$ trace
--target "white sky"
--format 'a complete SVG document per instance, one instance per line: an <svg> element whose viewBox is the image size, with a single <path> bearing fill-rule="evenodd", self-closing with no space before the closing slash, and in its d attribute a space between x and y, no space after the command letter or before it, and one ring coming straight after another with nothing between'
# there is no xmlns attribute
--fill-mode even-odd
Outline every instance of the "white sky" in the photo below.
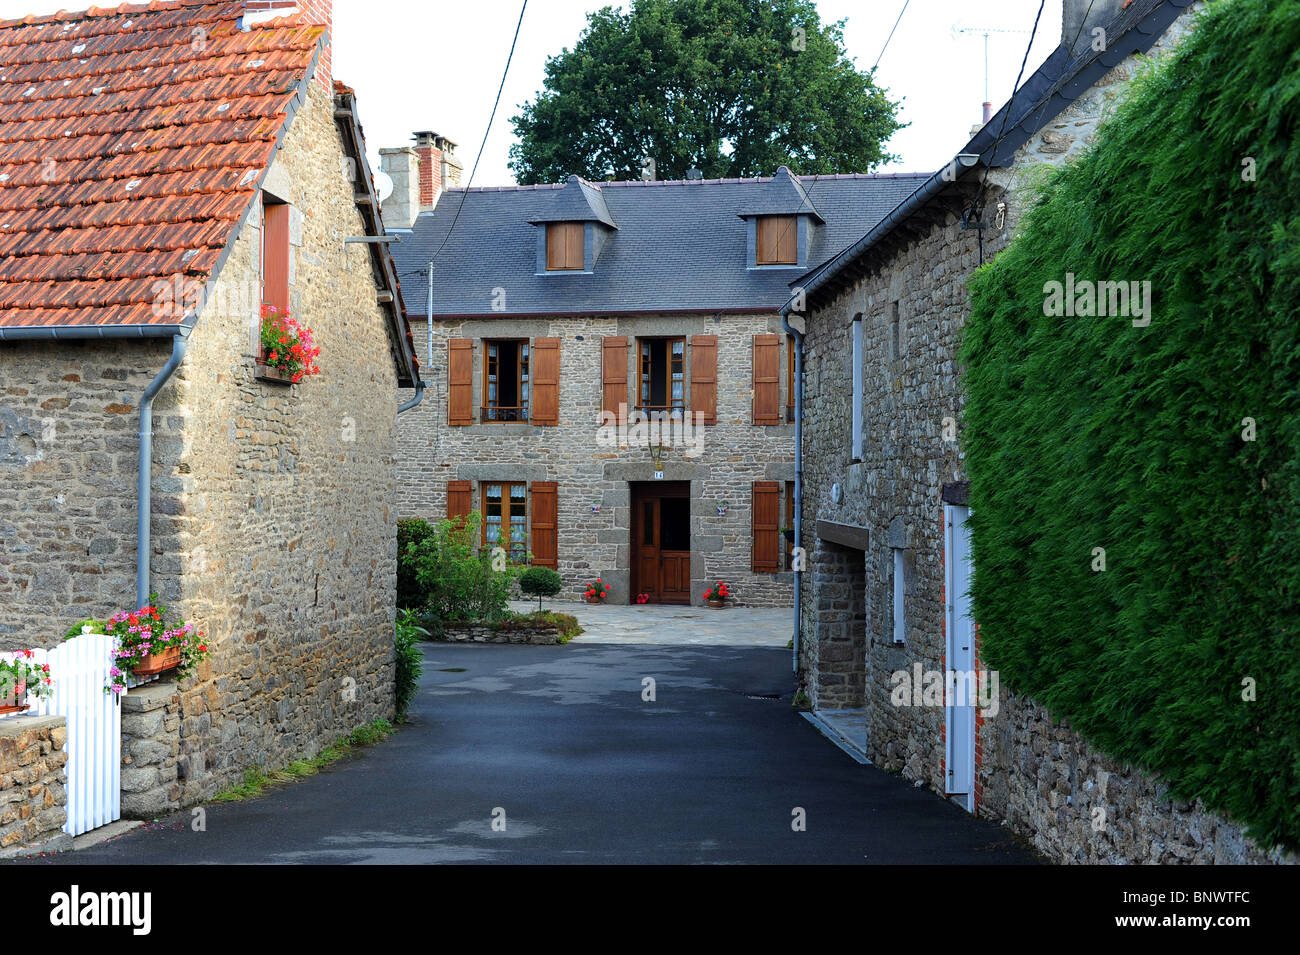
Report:
<svg viewBox="0 0 1300 955"><path fill-rule="evenodd" d="M378 170L378 148L408 144L413 130L430 129L454 140L467 179L485 130L519 12L521 0L334 0L334 76L354 88L374 170ZM1039 0L911 0L879 67L878 80L894 99L903 98L902 119L912 125L896 134L888 148L902 160L879 171L933 171L953 156L979 120L984 93L984 39L982 34L953 32L960 26L1022 31L994 33L989 36L989 96L996 109L1010 96ZM530 0L502 98L474 184L507 185L514 181L506 162L513 134L509 119L542 87L545 59L576 42L589 12L606 5L627 7L626 0ZM847 18L844 43L860 71L875 63L904 0L816 0L823 22ZM1030 75L1060 41L1062 0L1047 0L1025 75ZM55 0L0 0L0 20L50 12L79 4Z"/></svg>

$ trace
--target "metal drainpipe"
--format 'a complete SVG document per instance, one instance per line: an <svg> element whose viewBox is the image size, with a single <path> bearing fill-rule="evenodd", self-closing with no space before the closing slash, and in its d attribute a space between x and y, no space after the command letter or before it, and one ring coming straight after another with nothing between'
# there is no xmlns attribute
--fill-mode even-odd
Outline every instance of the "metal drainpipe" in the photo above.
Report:
<svg viewBox="0 0 1300 955"><path fill-rule="evenodd" d="M802 539L802 431L803 409L803 335L788 324L789 309L788 305L781 310L782 328L795 340L795 439L794 526L795 569L794 594L794 616L792 666L794 672L798 671L800 640L802 570L799 555Z"/></svg>
<svg viewBox="0 0 1300 955"><path fill-rule="evenodd" d="M415 386L415 394L412 399L400 405L397 410L397 414L401 414L415 407L421 402L425 387L424 383L421 378L417 378Z"/></svg>
<svg viewBox="0 0 1300 955"><path fill-rule="evenodd" d="M144 607L150 599L150 540L153 401L161 389L170 379L184 359L187 346L187 332L174 335L171 357L145 391L140 401L139 458L137 485L137 607Z"/></svg>

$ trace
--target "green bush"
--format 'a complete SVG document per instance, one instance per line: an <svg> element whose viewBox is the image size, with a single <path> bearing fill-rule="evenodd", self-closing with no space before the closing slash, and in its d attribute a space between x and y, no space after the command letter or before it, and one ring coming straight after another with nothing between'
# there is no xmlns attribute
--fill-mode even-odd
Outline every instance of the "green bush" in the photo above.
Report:
<svg viewBox="0 0 1300 955"><path fill-rule="evenodd" d="M584 632L576 617L570 614L552 611L538 611L526 614L510 613L495 624L496 630L518 630L544 626L556 626L559 642L563 644Z"/></svg>
<svg viewBox="0 0 1300 955"><path fill-rule="evenodd" d="M62 639L66 641L83 635L83 627L88 625L92 628L90 632L97 634L102 634L106 632L106 625L104 621L96 620L92 618L88 618L72 625L65 634Z"/></svg>
<svg viewBox="0 0 1300 955"><path fill-rule="evenodd" d="M435 533L434 527L426 520L416 518L397 521L398 563L396 603L397 608L410 608L422 606L425 601L425 595L416 577L416 570L409 556L408 545L421 543Z"/></svg>
<svg viewBox="0 0 1300 955"><path fill-rule="evenodd" d="M500 619L508 611L508 602L516 580L522 571L521 567L503 563L501 569L494 568L492 554L487 547L476 553L481 518L478 512L471 512L466 519L441 520L426 537L407 544L405 554L423 598L419 607L440 621L486 621Z"/></svg>
<svg viewBox="0 0 1300 955"><path fill-rule="evenodd" d="M423 656L420 644L421 639L429 635L428 631L419 626L415 610L399 611L395 624L396 670L395 674L396 696L396 722L403 722L409 707L417 691L423 668Z"/></svg>
<svg viewBox="0 0 1300 955"><path fill-rule="evenodd" d="M533 566L529 568L522 573L519 580L520 590L527 595L536 595L538 599L538 610L541 611L541 602L543 597L552 597L560 592L563 585L561 576L553 569Z"/></svg>
<svg viewBox="0 0 1300 955"><path fill-rule="evenodd" d="M1197 27L1166 63L1142 75L1082 158L1049 177L1010 247L971 280L972 309L960 358L967 370L966 447L971 483L975 609L988 665L1110 754L1161 775L1175 799L1197 799L1244 822L1261 844L1300 847L1300 659L1296 654L1300 584L1300 325L1300 19L1293 4L1237 0L1207 5ZM1135 328L1130 317L1048 317L1043 309L1049 282L1064 282L1069 271L1080 281L1151 281L1150 324Z"/></svg>

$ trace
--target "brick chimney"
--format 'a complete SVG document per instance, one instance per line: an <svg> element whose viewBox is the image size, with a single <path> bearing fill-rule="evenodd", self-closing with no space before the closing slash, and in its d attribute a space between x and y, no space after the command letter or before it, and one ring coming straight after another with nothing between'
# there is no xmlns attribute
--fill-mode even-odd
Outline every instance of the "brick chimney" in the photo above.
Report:
<svg viewBox="0 0 1300 955"><path fill-rule="evenodd" d="M1119 15L1128 0L1063 0L1063 12L1062 45L1069 45L1071 57L1076 57L1089 49L1095 39L1091 31L1097 27L1107 28Z"/></svg>
<svg viewBox="0 0 1300 955"><path fill-rule="evenodd" d="M419 162L419 212L433 210L442 191L449 187L459 185L463 168L454 155L456 144L445 137L430 131L419 131L414 134L415 148Z"/></svg>
<svg viewBox="0 0 1300 955"><path fill-rule="evenodd" d="M326 42L319 59L313 81L320 84L332 97L333 93L332 66L332 0L245 0L242 22L245 26L301 12L307 23L324 26L327 30Z"/></svg>
<svg viewBox="0 0 1300 955"><path fill-rule="evenodd" d="M381 168L392 180L394 191L382 202L381 213L386 229L406 229L412 227L420 211L420 176L421 160L415 148L405 147L379 149Z"/></svg>

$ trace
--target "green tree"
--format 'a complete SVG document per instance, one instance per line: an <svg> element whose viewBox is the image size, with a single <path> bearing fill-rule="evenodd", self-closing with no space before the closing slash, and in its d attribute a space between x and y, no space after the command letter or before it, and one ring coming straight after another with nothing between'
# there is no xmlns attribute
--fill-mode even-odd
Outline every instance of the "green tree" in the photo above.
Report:
<svg viewBox="0 0 1300 955"><path fill-rule="evenodd" d="M647 156L653 160L655 179L680 179L693 164L708 178L767 176L784 163L796 174L864 173L893 158L882 146L901 125L896 118L898 106L844 54L842 22L822 24L812 0L634 0L628 13L606 7L589 15L588 26L575 45L548 60L544 89L512 119L517 137L509 162L520 184L560 182L573 173L592 180L642 178Z"/></svg>

